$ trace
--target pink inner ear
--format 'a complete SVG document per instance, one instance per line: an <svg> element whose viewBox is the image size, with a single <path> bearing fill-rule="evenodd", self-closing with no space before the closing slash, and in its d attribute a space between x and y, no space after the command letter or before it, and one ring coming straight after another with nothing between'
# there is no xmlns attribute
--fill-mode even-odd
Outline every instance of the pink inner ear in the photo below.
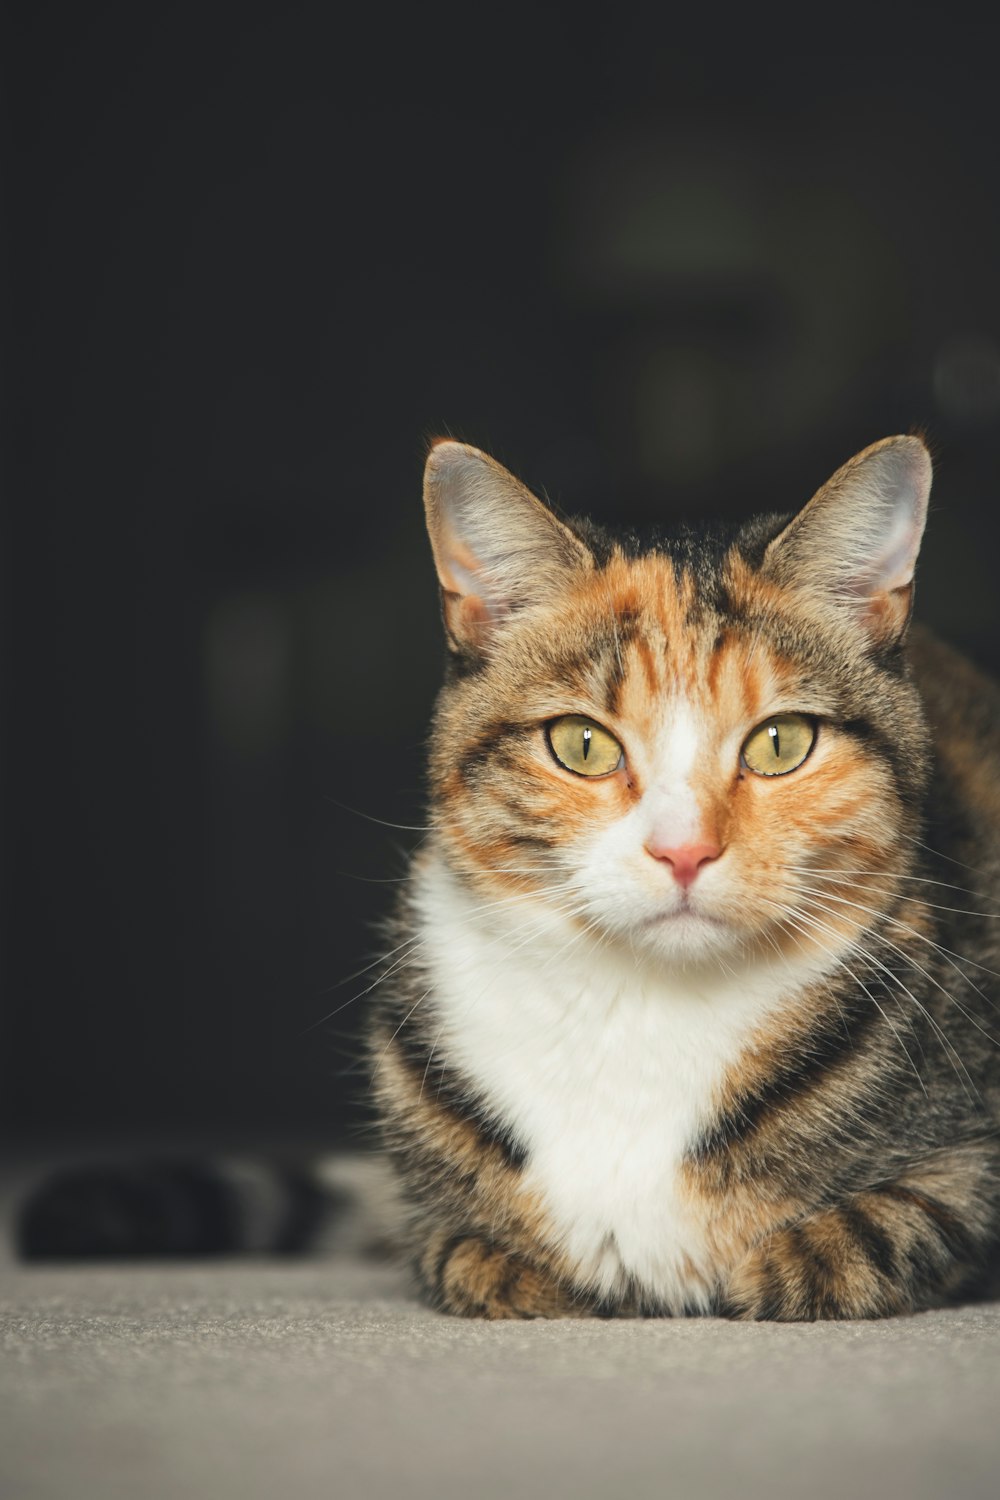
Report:
<svg viewBox="0 0 1000 1500"><path fill-rule="evenodd" d="M482 587L478 580L482 574L482 565L479 559L467 544L458 538L449 530L444 537L439 563L440 581L446 591L457 595L466 596L482 594Z"/></svg>
<svg viewBox="0 0 1000 1500"><path fill-rule="evenodd" d="M911 506L901 507L892 535L888 539L885 548L868 584L867 592L890 592L907 586L912 582L922 531L922 524L918 524Z"/></svg>
<svg viewBox="0 0 1000 1500"><path fill-rule="evenodd" d="M445 539L445 549L439 565L439 577L445 593L462 604L460 620L463 625L478 627L494 623L509 612L502 600L490 598L484 565L468 544L449 533Z"/></svg>
<svg viewBox="0 0 1000 1500"><path fill-rule="evenodd" d="M461 595L454 592L446 591L442 600L446 627L456 641L464 640L478 644L482 643L492 622L489 610L482 599L476 595Z"/></svg>
<svg viewBox="0 0 1000 1500"><path fill-rule="evenodd" d="M902 630L906 625L912 601L912 585L904 585L897 588L870 596L860 614L861 621L874 636L885 636Z"/></svg>

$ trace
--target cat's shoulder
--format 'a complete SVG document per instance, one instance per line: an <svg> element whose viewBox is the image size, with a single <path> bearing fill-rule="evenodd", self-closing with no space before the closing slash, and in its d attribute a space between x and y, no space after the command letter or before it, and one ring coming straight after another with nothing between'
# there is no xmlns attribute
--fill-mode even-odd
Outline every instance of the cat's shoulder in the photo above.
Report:
<svg viewBox="0 0 1000 1500"><path fill-rule="evenodd" d="M962 820L975 864L990 853L995 859L1000 848L1000 685L964 655L923 627L913 627L907 654L924 703L939 773L932 797L932 808L938 808L943 795L952 806L963 808Z"/></svg>
<svg viewBox="0 0 1000 1500"><path fill-rule="evenodd" d="M926 707L934 737L975 737L990 740L996 753L1000 756L1000 684L963 654L940 639L925 626L914 624L909 639L908 656Z"/></svg>

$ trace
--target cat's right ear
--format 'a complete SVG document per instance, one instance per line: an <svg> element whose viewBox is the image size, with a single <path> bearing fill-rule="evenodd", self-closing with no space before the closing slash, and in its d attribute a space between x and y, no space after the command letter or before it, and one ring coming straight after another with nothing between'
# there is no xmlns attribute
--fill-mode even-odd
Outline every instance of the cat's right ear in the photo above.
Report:
<svg viewBox="0 0 1000 1500"><path fill-rule="evenodd" d="M875 645L897 645L905 635L912 606L914 571L927 514L932 473L930 456L921 438L899 435L871 445L841 467L767 547L762 571L782 584L809 594L821 609L861 625Z"/></svg>
<svg viewBox="0 0 1000 1500"><path fill-rule="evenodd" d="M427 525L442 594L444 623L450 646L459 652L484 650L505 619L518 610L548 601L568 580L572 572L593 568L593 558L583 542L501 465L476 448L450 440L441 440L431 449L425 469L424 492Z"/></svg>

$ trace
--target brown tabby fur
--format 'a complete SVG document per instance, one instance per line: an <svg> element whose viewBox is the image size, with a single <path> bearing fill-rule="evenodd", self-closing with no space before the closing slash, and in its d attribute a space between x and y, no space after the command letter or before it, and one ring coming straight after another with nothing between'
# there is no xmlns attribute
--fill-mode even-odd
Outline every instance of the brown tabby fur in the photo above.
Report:
<svg viewBox="0 0 1000 1500"><path fill-rule="evenodd" d="M430 744L431 842L415 860L393 943L414 943L413 903L427 859L441 859L484 901L543 892L562 842L622 818L645 790L643 754L601 785L557 773L539 727L562 712L587 713L627 744L640 747L656 734L656 710L678 684L709 711L714 737L700 756L696 791L708 826L741 878L742 901L730 913L750 947L776 946L791 958L849 937L881 960L853 959L797 996L756 1031L720 1087L712 1120L688 1146L681 1174L683 1195L705 1225L712 1265L689 1267L710 1309L736 1318L865 1318L918 1309L975 1288L1000 1242L1000 1069L995 1041L1000 949L993 913L1000 911L1000 692L964 660L917 628L903 647L909 591L874 599L862 632L767 561L785 521L768 516L729 534L682 535L643 546L577 521L561 528L561 570L545 596L505 620L500 645L491 647L489 614L443 578L445 623L453 650ZM371 1031L375 1089L386 1137L408 1195L413 1263L425 1296L447 1312L492 1318L665 1312L635 1283L603 1298L577 1276L540 1201L525 1185L526 1152L515 1130L472 1086L442 1046L416 942L409 963L388 960ZM752 777L733 761L725 726L759 721L777 697L819 717L828 738L825 762L804 780Z"/></svg>

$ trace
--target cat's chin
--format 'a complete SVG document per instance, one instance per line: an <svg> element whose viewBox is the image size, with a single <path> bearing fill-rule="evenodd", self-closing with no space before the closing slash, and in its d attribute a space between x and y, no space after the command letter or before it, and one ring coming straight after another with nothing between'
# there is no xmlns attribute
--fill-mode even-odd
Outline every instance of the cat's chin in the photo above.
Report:
<svg viewBox="0 0 1000 1500"><path fill-rule="evenodd" d="M720 918L687 909L681 909L670 912L659 913L644 920L640 930L640 937L644 946L670 961L684 963L721 957L731 953L740 943L740 936L729 923Z"/></svg>

